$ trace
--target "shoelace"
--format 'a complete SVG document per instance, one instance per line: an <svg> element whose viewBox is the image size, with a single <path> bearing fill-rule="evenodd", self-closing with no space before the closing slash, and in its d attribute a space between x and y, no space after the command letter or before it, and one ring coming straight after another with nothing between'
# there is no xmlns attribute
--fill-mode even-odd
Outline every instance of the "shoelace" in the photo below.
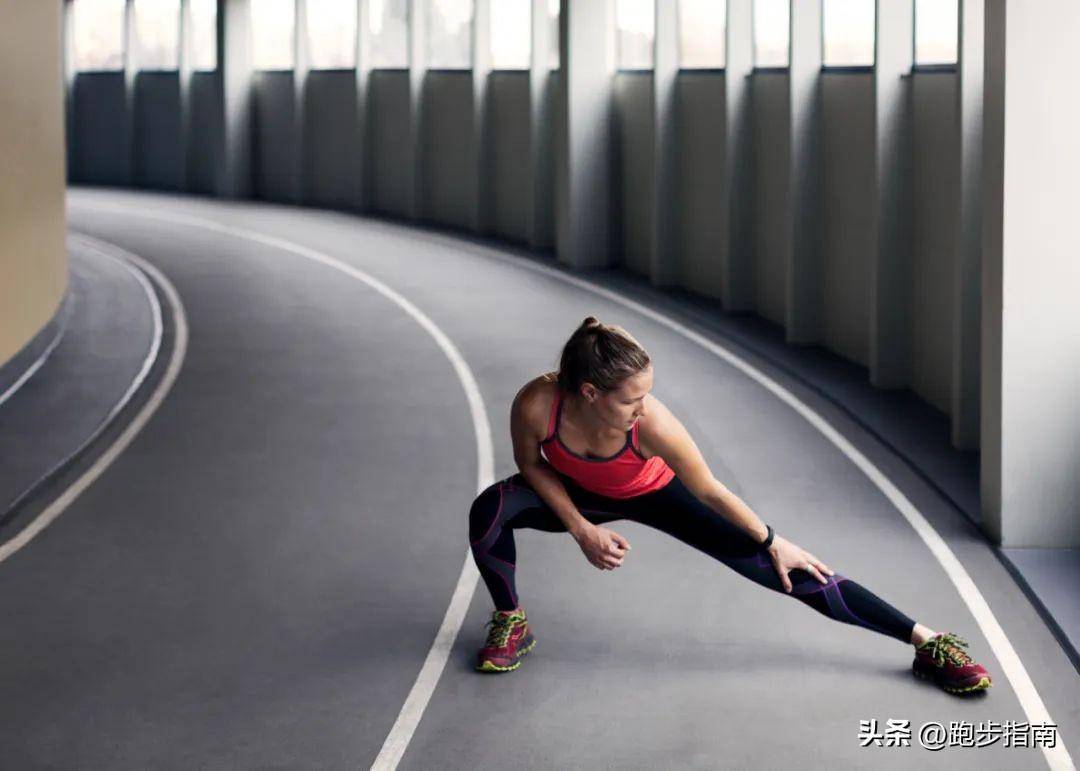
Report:
<svg viewBox="0 0 1080 771"><path fill-rule="evenodd" d="M952 633L944 633L928 642L929 652L937 664L943 665L946 657L955 665L962 666L966 664L973 663L973 659L959 646L968 647L969 642Z"/></svg>
<svg viewBox="0 0 1080 771"><path fill-rule="evenodd" d="M522 620L520 616L503 616L495 614L491 620L485 622L484 627L491 626L485 642L485 647L502 647L506 645L510 634L512 632L515 622Z"/></svg>

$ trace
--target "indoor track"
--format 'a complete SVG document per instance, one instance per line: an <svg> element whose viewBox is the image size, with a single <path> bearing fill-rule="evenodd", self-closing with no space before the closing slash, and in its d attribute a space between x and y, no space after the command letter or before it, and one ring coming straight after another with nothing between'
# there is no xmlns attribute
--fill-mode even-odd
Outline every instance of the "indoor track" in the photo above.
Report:
<svg viewBox="0 0 1080 771"><path fill-rule="evenodd" d="M684 422L716 476L778 531L925 625L959 633L996 679L993 689L974 698L955 698L911 676L911 646L824 618L791 598L767 591L678 542L634 523L613 524L634 546L621 569L604 573L590 566L569 536L518 530L518 586L540 644L513 674L481 676L470 667L492 605L481 583L400 763L400 768L906 768L1059 769L1080 754L1080 681L1062 650L974 528L905 467L820 398L743 350L737 353L821 415L907 497L975 584L1029 679L1009 678L975 615L923 538L874 481L802 414L730 362L640 311L536 268L555 266L434 232L332 212L99 190L69 191L69 228L144 258L170 279L183 303L190 335L184 364L166 399L124 454L46 530L0 565L0 676L5 696L0 726L5 768L366 768L376 761L426 660L460 576L467 551L467 511L483 476L483 451L464 378L431 331L383 293L316 257L354 266L412 303L456 347L478 387L490 433L494 480L513 474L508 405L525 380L555 367L561 345L586 314L627 327L654 357L656 394ZM909 720L915 734L924 722L1032 720L1032 693L1059 728L1058 752L1019 747L947 748L860 746L860 720Z"/></svg>

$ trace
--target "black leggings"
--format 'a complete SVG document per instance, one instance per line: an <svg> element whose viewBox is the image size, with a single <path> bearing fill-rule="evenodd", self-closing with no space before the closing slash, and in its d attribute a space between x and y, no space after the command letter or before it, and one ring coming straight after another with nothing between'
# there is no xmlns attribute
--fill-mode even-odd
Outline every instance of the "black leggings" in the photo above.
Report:
<svg viewBox="0 0 1080 771"><path fill-rule="evenodd" d="M765 587L787 595L767 551L737 527L700 501L677 477L660 490L627 499L613 499L583 489L567 476L558 474L581 515L596 525L623 519L638 522L664 532L717 559L745 577ZM470 510L469 537L475 561L498 610L511 610L519 607L515 581L516 554L513 529L530 528L551 532L567 532L563 523L532 488L520 472L488 487L475 500ZM854 581L837 573L824 584L800 568L788 572L793 587L790 595L831 619L863 627L910 644L914 621Z"/></svg>

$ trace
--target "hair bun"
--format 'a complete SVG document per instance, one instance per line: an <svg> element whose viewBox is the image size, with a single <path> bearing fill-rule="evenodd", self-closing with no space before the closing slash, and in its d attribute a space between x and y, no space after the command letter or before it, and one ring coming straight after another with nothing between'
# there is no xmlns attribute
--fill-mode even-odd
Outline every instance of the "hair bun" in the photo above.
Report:
<svg viewBox="0 0 1080 771"><path fill-rule="evenodd" d="M581 326L584 328L588 328L599 327L603 326L595 317L589 316L583 321Z"/></svg>

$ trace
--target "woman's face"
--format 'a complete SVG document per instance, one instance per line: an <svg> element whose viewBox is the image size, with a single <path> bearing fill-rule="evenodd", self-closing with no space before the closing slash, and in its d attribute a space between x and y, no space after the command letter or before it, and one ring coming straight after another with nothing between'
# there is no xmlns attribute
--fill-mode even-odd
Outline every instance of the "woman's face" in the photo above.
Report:
<svg viewBox="0 0 1080 771"><path fill-rule="evenodd" d="M645 398L652 388L653 382L653 369L651 365L644 370L624 380L617 389L604 393L587 383L582 388L587 400L592 396L590 404L596 415L602 422L614 429L625 432L631 428L635 422L645 415Z"/></svg>

